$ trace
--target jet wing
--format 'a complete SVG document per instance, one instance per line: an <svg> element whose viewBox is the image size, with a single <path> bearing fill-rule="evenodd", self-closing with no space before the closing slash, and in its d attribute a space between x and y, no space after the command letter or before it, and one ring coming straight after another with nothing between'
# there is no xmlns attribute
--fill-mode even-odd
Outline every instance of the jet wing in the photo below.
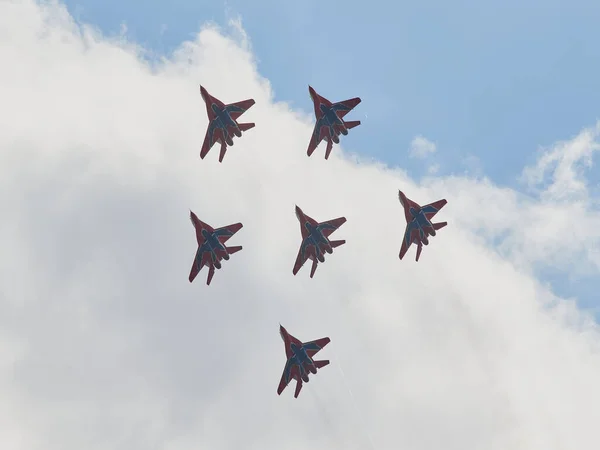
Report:
<svg viewBox="0 0 600 450"><path fill-rule="evenodd" d="M293 363L292 359L288 359L284 368L277 391L278 395L280 395L290 382L293 378L298 377L299 379L299 374L298 365Z"/></svg>
<svg viewBox="0 0 600 450"><path fill-rule="evenodd" d="M238 102L229 104L225 106L225 107L229 113L230 117L235 121L251 107L255 104L255 99L248 99Z"/></svg>
<svg viewBox="0 0 600 450"><path fill-rule="evenodd" d="M343 119L345 115L357 106L362 100L358 97L354 98L335 103L333 105L335 111L339 118Z"/></svg>
<svg viewBox="0 0 600 450"><path fill-rule="evenodd" d="M414 233L419 233L418 227L413 220L407 224L403 238L402 245L400 250L399 257L402 261L402 259L410 247L413 242Z"/></svg>
<svg viewBox="0 0 600 450"><path fill-rule="evenodd" d="M296 275L300 269L301 269L308 259L312 259L312 265L310 271L310 278L313 278L316 271L318 265L318 261L316 257L316 251L315 246L311 244L307 246L307 250L303 253L300 251L296 260L293 270L293 275Z"/></svg>
<svg viewBox="0 0 600 450"><path fill-rule="evenodd" d="M314 246L311 244L306 244L304 239L300 247L293 269L293 275L296 275L306 262L311 254L314 253ZM313 247L312 253L311 251L311 247Z"/></svg>
<svg viewBox="0 0 600 450"><path fill-rule="evenodd" d="M203 266L202 264L197 261L196 257L195 255L194 259L189 276L189 283L193 282Z"/></svg>
<svg viewBox="0 0 600 450"><path fill-rule="evenodd" d="M230 225L219 228L215 230L218 236L219 241L223 244L229 239L243 227L243 223L237 223Z"/></svg>
<svg viewBox="0 0 600 450"><path fill-rule="evenodd" d="M328 237L342 225L348 220L344 217L340 217L335 219L334 219L320 223L319 225L324 225L328 227L324 229L323 227L322 232L325 237Z"/></svg>
<svg viewBox="0 0 600 450"><path fill-rule="evenodd" d="M317 339L317 340L307 342L302 344L306 350L309 357L312 358L330 342L330 338L328 337Z"/></svg>
<svg viewBox="0 0 600 450"><path fill-rule="evenodd" d="M310 157L323 139L329 136L329 128L323 124L321 120L318 120L315 125L307 150L307 155Z"/></svg>
<svg viewBox="0 0 600 450"><path fill-rule="evenodd" d="M428 220L430 220L447 204L447 200L443 199L442 199L424 206L422 208L423 213L425 214Z"/></svg>
<svg viewBox="0 0 600 450"><path fill-rule="evenodd" d="M201 246L198 247L191 269L189 276L190 283L194 281L201 269L206 266L209 268L209 271L206 284L209 286L214 275L215 271L213 255L212 255ZM218 255L215 256L220 262L223 258Z"/></svg>
<svg viewBox="0 0 600 450"><path fill-rule="evenodd" d="M209 124L201 150L200 156L202 160L208 153L214 144L220 140L225 141L223 133L223 129L217 125L215 121L211 120Z"/></svg>

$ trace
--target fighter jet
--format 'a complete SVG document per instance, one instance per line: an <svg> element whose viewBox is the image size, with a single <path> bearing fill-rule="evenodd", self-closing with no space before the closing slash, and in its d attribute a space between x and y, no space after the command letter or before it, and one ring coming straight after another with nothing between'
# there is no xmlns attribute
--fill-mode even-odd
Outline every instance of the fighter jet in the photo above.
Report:
<svg viewBox="0 0 600 450"><path fill-rule="evenodd" d="M301 225L302 241L293 269L293 274L296 275L300 269L309 258L313 261L310 274L311 279L314 275L318 262L323 263L325 253L333 254L333 248L337 247L345 243L345 240L330 241L329 236L346 222L346 218L342 217L319 223L305 213L296 205L296 215Z"/></svg>
<svg viewBox="0 0 600 450"><path fill-rule="evenodd" d="M399 257L402 261L402 259L413 242L417 245L416 261L418 261L422 250L422 245L428 245L429 241L428 236L436 236L436 231L447 225L448 222L432 223L431 220L441 209L448 202L444 199L435 202L421 207L419 204L407 198L403 192L399 190L399 200L404 209L407 225L404 234L402 245L400 250Z"/></svg>
<svg viewBox="0 0 600 450"><path fill-rule="evenodd" d="M358 105L362 101L358 97L334 103L316 93L317 92L309 85L309 92L314 105L314 109L316 118L316 122L306 154L310 157L321 141L325 139L327 143L325 158L327 160L331 152L334 143L339 144L339 134L347 136L348 130L360 125L361 121L351 121L347 122L343 120L344 116Z"/></svg>
<svg viewBox="0 0 600 450"><path fill-rule="evenodd" d="M224 243L243 227L242 223L238 223L215 229L200 220L195 213L190 211L190 217L195 229L198 247L189 276L190 284L204 266L209 267L209 271L206 284L210 285L216 269L222 269L221 260L230 260L230 255L241 250L242 246L227 247Z"/></svg>
<svg viewBox="0 0 600 450"><path fill-rule="evenodd" d="M294 398L297 398L303 386L303 382L309 383L309 373L316 374L317 370L329 364L329 360L314 361L313 357L330 342L330 338L326 337L313 341L303 343L287 332L285 328L280 325L280 334L284 342L287 360L277 391L279 396L293 378L297 380Z"/></svg>
<svg viewBox="0 0 600 450"><path fill-rule="evenodd" d="M209 94L204 87L200 86L201 95L206 105L209 123L203 144L200 155L203 160L214 144L218 142L221 146L219 160L221 163L227 150L227 146L233 146L233 136L241 137L243 132L255 127L255 123L237 123L237 119L251 107L255 104L255 99L250 99L227 105Z"/></svg>

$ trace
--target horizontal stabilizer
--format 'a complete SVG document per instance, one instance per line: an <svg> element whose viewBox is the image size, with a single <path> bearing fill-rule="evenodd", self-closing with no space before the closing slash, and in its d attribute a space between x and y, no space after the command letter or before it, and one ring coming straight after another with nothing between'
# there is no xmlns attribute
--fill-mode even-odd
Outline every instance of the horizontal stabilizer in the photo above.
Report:
<svg viewBox="0 0 600 450"><path fill-rule="evenodd" d="M330 138L326 138L327 142L327 145L325 155L325 156L326 161L329 157L333 147L333 143Z"/></svg>
<svg viewBox="0 0 600 450"><path fill-rule="evenodd" d="M346 240L337 240L333 241L330 241L331 247L334 248L335 248L342 245L346 243Z"/></svg>
<svg viewBox="0 0 600 450"><path fill-rule="evenodd" d="M328 365L331 362L328 360L322 360L320 361L314 361L314 365L319 369Z"/></svg>
<svg viewBox="0 0 600 450"><path fill-rule="evenodd" d="M240 123L242 124L238 124L238 126L241 131L246 131L254 127L255 127L255 123Z"/></svg>
<svg viewBox="0 0 600 450"><path fill-rule="evenodd" d="M227 150L227 146L225 142L221 140L221 144L219 158L219 162L222 163L224 157Z"/></svg>
<svg viewBox="0 0 600 450"><path fill-rule="evenodd" d="M296 389L295 388L294 398L297 398L302 388L302 382L301 380L297 380Z"/></svg>
<svg viewBox="0 0 600 450"><path fill-rule="evenodd" d="M209 273L207 279L206 285L210 285L210 284L215 273L215 269L214 266L210 266L209 271Z"/></svg>
<svg viewBox="0 0 600 450"><path fill-rule="evenodd" d="M317 259L313 259L313 262L311 267L310 278L314 278L313 277L317 268L318 263Z"/></svg>
<svg viewBox="0 0 600 450"><path fill-rule="evenodd" d="M345 125L347 129L351 129L361 124L361 121L347 121L349 122L344 122L344 126Z"/></svg>

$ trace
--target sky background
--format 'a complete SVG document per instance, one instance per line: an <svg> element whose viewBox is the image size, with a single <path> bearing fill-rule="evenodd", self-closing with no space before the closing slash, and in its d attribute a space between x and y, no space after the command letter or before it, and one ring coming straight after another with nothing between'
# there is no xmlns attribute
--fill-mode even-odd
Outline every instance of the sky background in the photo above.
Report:
<svg viewBox="0 0 600 450"><path fill-rule="evenodd" d="M195 1L67 0L66 4L76 19L95 25L108 35L121 33L125 24L128 38L144 46L150 59L166 55L190 38L207 22L226 25L230 19L240 19L251 42L260 73L269 79L276 99L308 113L313 109L306 86L310 83L319 93L334 101L359 96L364 100L351 116L363 122L344 143L347 150L404 169L417 179L434 171L441 175L469 173L529 193L520 180L521 169L535 161L540 149L573 137L584 127L598 120L600 65L600 31L597 26L600 4L594 1L508 1L494 4L471 1L391 2L323 2L316 0L297 2L199 0ZM596 278L560 274L540 269L540 273L563 295L574 295L585 308L596 308ZM424 158L411 157L410 142L419 135L436 144L436 153ZM599 173L593 166L587 174L593 189L598 183Z"/></svg>
<svg viewBox="0 0 600 450"><path fill-rule="evenodd" d="M593 73L582 53L561 68L572 74L571 84L536 80L546 104L537 103L523 86L512 101L540 111L519 135L499 137L507 128L497 116L503 110L517 129L510 107L491 109L494 99L510 97L483 89L507 79L490 73L501 67L510 80L550 62L552 53L514 12L528 10L522 5L476 15L492 18L496 28L470 17L487 36L488 50L471 48L465 31L454 41L428 32L419 53L400 38L362 61L304 29L313 27L316 8L281 12L281 30L294 30L293 45L268 36L260 20L273 12L219 7L212 12L181 14L194 23L156 20L156 26L135 30L141 7L104 16L54 3L0 1L0 318L0 448L11 450L335 450L507 450L597 450L600 415L600 327L593 315L600 262L600 197L593 163L600 148L600 122L592 115L568 115L594 109L593 92L581 79ZM347 119L369 117L345 137L325 162L323 144L310 159L305 152L314 121L306 85L310 83L332 101L360 95L364 100ZM227 103L253 97L257 103L241 117L257 125L235 141L220 164L216 147L201 161L199 154L208 123L198 84ZM197 246L189 210L214 227L240 222L245 226L228 242L243 246L205 286L206 269L190 284L187 279ZM332 342L318 355L332 363L312 377L296 400L291 385L279 396L275 393L286 361L278 324L303 341L329 336ZM310 266L291 275L301 238L294 204L319 221L344 216L348 220L331 238L347 240L309 278ZM398 257L405 221L397 189L422 204L445 198L449 201L435 219L448 222L416 261L414 246L401 261ZM446 10L397 13L391 29L407 31L397 23L427 23L413 29L412 39L434 27L436 13L455 29L466 30ZM592 11L552 9L551 2L535 23L568 22L579 38ZM483 72L459 76L448 55L423 52L442 46L462 49ZM347 60L345 83L337 83L340 64L315 65L309 40L329 43L323 53ZM500 39L491 31L520 26L530 40ZM500 142L509 147L512 162L487 151ZM139 53L145 45L158 49L162 38L167 58ZM374 21L382 16L357 7L349 16ZM131 14L129 42L113 37ZM351 35L363 48L379 31ZM400 106L390 103L386 89L394 82ZM533 53L517 58L508 51L520 46ZM397 55L397 66L381 62L384 54ZM102 25L109 37L86 26L87 21ZM480 158L480 166L464 163L469 155ZM477 137L460 135L478 124ZM365 67L380 79L358 76ZM283 49L295 47L294 57L284 58ZM228 21L240 13L243 27ZM376 124L397 134L378 134ZM200 25L211 18L222 27ZM160 38L161 22L169 26Z"/></svg>
<svg viewBox="0 0 600 450"><path fill-rule="evenodd" d="M276 100L289 102L293 107L311 111L306 85L311 84L320 92L334 99L361 96L363 103L355 112L365 124L347 144L348 149L409 170L414 174L423 173L423 165L410 160L406 151L413 137L421 133L437 144L442 173L460 172L473 167L465 159L476 155L482 173L500 183L512 185L520 168L533 162L537 148L577 135L583 124L592 124L599 118L597 108L600 98L596 82L600 76L600 31L597 26L600 4L593 1L513 1L486 3L472 1L388 2L325 2L310 0L301 2L200 0L194 1L69 0L65 3L77 18L98 26L106 33L119 33L123 23L133 40L158 53L168 53L197 32L201 24L211 21L223 25L231 18L240 18L251 40L260 71L272 83Z"/></svg>

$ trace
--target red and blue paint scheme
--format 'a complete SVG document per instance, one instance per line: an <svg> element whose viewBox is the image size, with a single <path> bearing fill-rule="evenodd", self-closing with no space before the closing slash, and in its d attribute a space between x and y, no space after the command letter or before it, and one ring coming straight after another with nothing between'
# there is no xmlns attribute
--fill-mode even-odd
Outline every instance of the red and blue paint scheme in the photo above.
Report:
<svg viewBox="0 0 600 450"><path fill-rule="evenodd" d="M314 356L330 342L330 338L326 337L313 341L303 343L287 332L285 328L280 325L280 334L284 342L287 360L277 391L278 395L280 395L293 378L297 381L294 398L297 398L302 388L304 382L309 383L309 373L317 374L317 370L329 364L329 360L314 361Z"/></svg>
<svg viewBox="0 0 600 450"><path fill-rule="evenodd" d="M346 218L342 217L319 223L307 215L296 205L296 215L300 223L302 236L302 241L293 269L293 274L296 275L300 269L308 259L312 259L312 265L310 274L310 278L313 278L318 262L324 262L325 253L333 254L333 248L343 245L346 241L342 240L330 241L329 236L346 222Z"/></svg>
<svg viewBox="0 0 600 450"><path fill-rule="evenodd" d="M242 223L238 223L215 229L200 220L195 213L190 211L190 217L195 229L198 248L194 259L189 277L190 284L194 280L202 268L205 266L209 267L209 271L206 284L209 286L216 270L222 268L221 260L229 260L230 255L241 250L242 246L227 247L224 243L243 227Z"/></svg>
<svg viewBox="0 0 600 450"><path fill-rule="evenodd" d="M309 85L309 92L314 105L315 116L317 120L313 132L307 151L309 158L324 138L327 143L325 158L327 160L331 152L334 143L339 144L339 134L347 135L349 129L353 128L360 125L361 121L351 121L347 122L343 120L344 116L358 105L362 101L358 97L335 103L330 102L329 100L321 96Z"/></svg>
<svg viewBox="0 0 600 450"><path fill-rule="evenodd" d="M205 157L212 147L217 142L221 144L219 162L222 162L227 150L227 146L233 146L233 136L242 137L242 132L246 131L254 127L255 123L237 123L237 119L251 107L255 104L255 99L250 99L227 105L209 94L204 87L200 86L201 95L206 105L209 122L207 131L200 154L201 160Z"/></svg>
<svg viewBox="0 0 600 450"><path fill-rule="evenodd" d="M413 242L417 245L416 261L418 261L422 250L422 245L428 245L429 241L428 236L436 236L436 231L447 225L447 222L433 223L430 220L446 205L447 201L443 199L421 207L419 204L407 198L403 192L399 190L399 199L404 209L405 216L407 223L399 256L401 260Z"/></svg>

